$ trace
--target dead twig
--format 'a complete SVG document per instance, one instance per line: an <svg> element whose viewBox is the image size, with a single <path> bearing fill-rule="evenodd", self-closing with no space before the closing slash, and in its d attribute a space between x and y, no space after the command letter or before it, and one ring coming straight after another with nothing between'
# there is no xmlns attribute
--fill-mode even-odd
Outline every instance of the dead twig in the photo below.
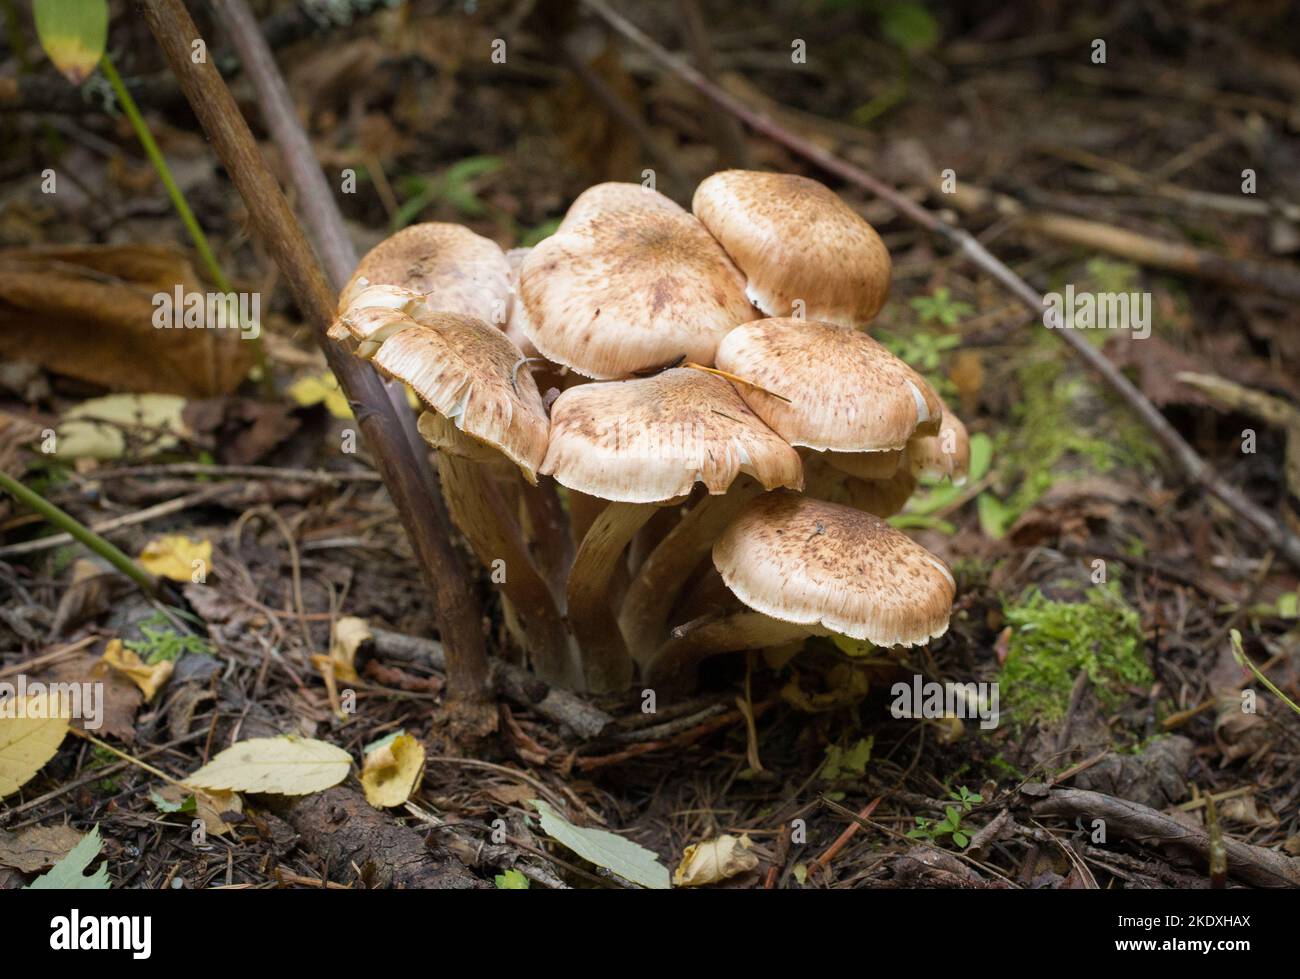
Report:
<svg viewBox="0 0 1300 979"><path fill-rule="evenodd" d="M1138 803L1087 790L1055 788L1048 796L1031 806L1035 815L1063 817L1069 819L1079 816L1104 819L1108 832L1137 841L1170 846L1188 851L1201 860L1209 861L1211 857L1212 835L1205 830L1191 828L1156 810ZM1300 887L1300 860L1267 848L1224 838L1221 843L1227 855L1227 874L1242 883L1260 887Z"/></svg>

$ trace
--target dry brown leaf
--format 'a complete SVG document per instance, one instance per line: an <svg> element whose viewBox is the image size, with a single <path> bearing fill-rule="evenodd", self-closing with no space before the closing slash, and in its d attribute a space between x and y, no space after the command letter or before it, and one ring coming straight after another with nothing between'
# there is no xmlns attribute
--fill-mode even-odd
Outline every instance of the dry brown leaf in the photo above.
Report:
<svg viewBox="0 0 1300 979"><path fill-rule="evenodd" d="M233 391L248 372L254 348L233 329L154 329L154 296L160 292L171 295L179 285L185 292L209 292L187 260L175 251L159 247L86 245L0 249L0 359L31 360L53 371L119 391L172 393L190 397L223 394Z"/></svg>
<svg viewBox="0 0 1300 979"><path fill-rule="evenodd" d="M48 869L65 856L82 838L84 834L69 826L38 827L27 828L15 834L0 829L0 865L12 867L25 873L32 873Z"/></svg>

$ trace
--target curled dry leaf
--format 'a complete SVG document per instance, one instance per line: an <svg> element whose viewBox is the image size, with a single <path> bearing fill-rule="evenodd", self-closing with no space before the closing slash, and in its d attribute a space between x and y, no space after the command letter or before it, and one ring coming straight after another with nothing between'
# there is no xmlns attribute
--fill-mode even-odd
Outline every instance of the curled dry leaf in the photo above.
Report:
<svg viewBox="0 0 1300 979"><path fill-rule="evenodd" d="M102 658L104 663L133 682L142 692L146 702L152 701L158 690L167 683L173 673L174 665L172 661L166 660L150 665L143 662L137 653L125 646L120 639L109 640Z"/></svg>
<svg viewBox="0 0 1300 979"><path fill-rule="evenodd" d="M758 866L758 858L750 848L751 844L747 836L738 837L728 834L723 834L714 839L687 846L683 854L682 859L673 876L673 886L683 887L702 886L716 883L753 870Z"/></svg>
<svg viewBox="0 0 1300 979"><path fill-rule="evenodd" d="M418 788L423 776L426 752L420 741L410 735L399 731L367 747L360 779L367 801L373 806L381 809L404 805Z"/></svg>

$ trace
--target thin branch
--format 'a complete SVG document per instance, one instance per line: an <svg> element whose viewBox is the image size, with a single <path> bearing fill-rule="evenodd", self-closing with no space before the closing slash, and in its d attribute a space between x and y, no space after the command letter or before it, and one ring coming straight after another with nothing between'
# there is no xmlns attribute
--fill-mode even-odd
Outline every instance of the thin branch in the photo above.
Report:
<svg viewBox="0 0 1300 979"><path fill-rule="evenodd" d="M1020 300L1038 318L1046 308L1044 297L964 230L945 221L865 171L793 133L723 90L686 62L666 50L602 0L581 0L582 4L661 65L756 132L773 140L832 174L888 202L911 221L941 237ZM1190 480L1206 489L1258 531L1264 543L1274 547L1300 569L1300 538L1218 476L1160 412L1098 349L1075 330L1053 330L1139 416Z"/></svg>
<svg viewBox="0 0 1300 979"><path fill-rule="evenodd" d="M201 38L181 0L144 0L140 9L211 142L246 205L250 221L282 273L302 313L315 330L330 367L347 396L367 441L373 446L376 463L413 546L418 564L433 595L433 605L448 659L448 694L456 701L452 719L464 734L483 733L496 718L487 704L489 675L480 615L459 559L450 542L446 525L438 521L411 445L375 370L325 337L335 311L335 297L281 190L266 165L230 91L212 63L192 59L193 43Z"/></svg>
<svg viewBox="0 0 1300 979"><path fill-rule="evenodd" d="M103 558L136 583L150 596L159 597L161 593L159 581L114 545L78 521L67 513L4 472L0 470L0 487L24 505L38 513L69 536Z"/></svg>

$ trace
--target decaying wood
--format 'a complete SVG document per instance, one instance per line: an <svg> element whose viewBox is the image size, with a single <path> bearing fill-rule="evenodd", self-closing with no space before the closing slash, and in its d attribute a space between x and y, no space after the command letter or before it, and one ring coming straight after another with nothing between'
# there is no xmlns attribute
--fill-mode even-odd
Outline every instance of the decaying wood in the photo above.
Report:
<svg viewBox="0 0 1300 979"><path fill-rule="evenodd" d="M1152 843L1184 850L1204 862L1208 874L1211 839L1209 831L1189 827L1159 811L1134 802L1082 789L1054 788L1047 797L1031 805L1037 816L1081 817L1104 820L1108 833L1145 843ZM1260 887L1300 887L1300 860L1271 849L1224 838L1229 876L1242 883Z"/></svg>

